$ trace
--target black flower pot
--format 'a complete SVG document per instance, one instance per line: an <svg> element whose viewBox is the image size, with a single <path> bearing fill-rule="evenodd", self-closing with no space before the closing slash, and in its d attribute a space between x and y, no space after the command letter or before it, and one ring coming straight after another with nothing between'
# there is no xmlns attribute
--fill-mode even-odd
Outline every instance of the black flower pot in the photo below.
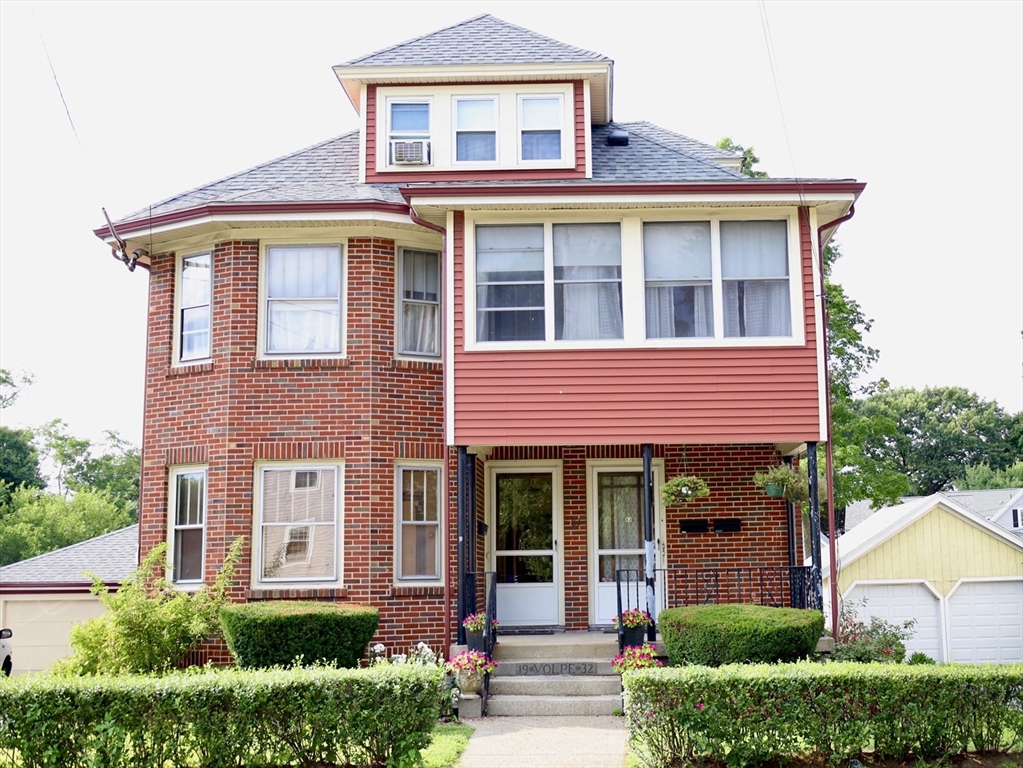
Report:
<svg viewBox="0 0 1023 768"><path fill-rule="evenodd" d="M484 652L484 630L474 631L466 630L466 631L466 637L467 647L470 651L475 650L480 652Z"/></svg>
<svg viewBox="0 0 1023 768"><path fill-rule="evenodd" d="M641 646L644 642L647 628L643 625L638 627L624 627L622 631L623 637L623 646Z"/></svg>

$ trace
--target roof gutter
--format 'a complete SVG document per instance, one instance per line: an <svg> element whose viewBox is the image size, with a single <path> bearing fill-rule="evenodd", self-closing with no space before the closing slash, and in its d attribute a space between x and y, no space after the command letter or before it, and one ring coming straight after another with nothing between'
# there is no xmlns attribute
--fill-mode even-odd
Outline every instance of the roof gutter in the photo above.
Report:
<svg viewBox="0 0 1023 768"><path fill-rule="evenodd" d="M855 216L855 202L847 213L841 217L818 227L817 233L820 280L820 290L822 299L823 319L821 332L824 349L824 372L826 428L826 468L829 544L829 557L832 637L838 639L838 592L837 577L838 573L836 523L834 504L834 462L832 432L832 412L829 369L828 332L829 313L826 291L823 234L826 229L834 229Z"/></svg>

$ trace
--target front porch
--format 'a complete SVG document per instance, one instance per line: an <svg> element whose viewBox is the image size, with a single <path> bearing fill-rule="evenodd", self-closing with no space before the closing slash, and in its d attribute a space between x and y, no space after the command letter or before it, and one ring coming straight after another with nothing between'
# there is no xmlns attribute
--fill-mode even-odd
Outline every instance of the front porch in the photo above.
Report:
<svg viewBox="0 0 1023 768"><path fill-rule="evenodd" d="M455 478L457 530L452 542L456 563L458 642L465 642L460 619L478 610L491 610L504 630L555 631L609 630L620 611L633 607L647 608L655 618L663 608L700 603L740 602L793 607L820 607L820 569L802 566L805 551L819 564L819 538L812 534L804 545L803 517L791 503L766 496L751 483L753 474L786 459L774 444L697 446L652 445L459 448ZM660 485L675 474L695 474L707 480L711 496L683 505L664 507Z"/></svg>

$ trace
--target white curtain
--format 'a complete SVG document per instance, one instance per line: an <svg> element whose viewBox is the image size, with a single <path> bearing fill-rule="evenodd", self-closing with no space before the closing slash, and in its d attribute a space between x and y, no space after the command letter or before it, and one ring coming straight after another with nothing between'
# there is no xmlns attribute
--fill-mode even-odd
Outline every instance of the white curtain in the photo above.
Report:
<svg viewBox="0 0 1023 768"><path fill-rule="evenodd" d="M784 221L721 222L721 241L725 336L772 337L791 336L791 310L789 294L788 255L788 224Z"/></svg>
<svg viewBox="0 0 1023 768"><path fill-rule="evenodd" d="M437 326L438 306L434 305L411 303L404 303L403 308L403 324L402 329L403 351L410 354L433 355L439 355Z"/></svg>
<svg viewBox="0 0 1023 768"><path fill-rule="evenodd" d="M560 290L560 306L556 305L556 325L559 329L558 340L622 339L624 335L621 300L621 237L619 224L576 225L553 226L555 284Z"/></svg>
<svg viewBox="0 0 1023 768"><path fill-rule="evenodd" d="M713 300L712 287L708 285L682 286L664 286L648 283L646 290L646 338L701 337L713 337ZM681 328L675 324L681 322Z"/></svg>
<svg viewBox="0 0 1023 768"><path fill-rule="evenodd" d="M728 281L724 283L724 329L726 337L791 337L791 318L788 281L746 280L742 281Z"/></svg>
<svg viewBox="0 0 1023 768"><path fill-rule="evenodd" d="M267 256L267 282L268 316L267 349L272 352L340 352L340 250L336 247L270 247Z"/></svg>

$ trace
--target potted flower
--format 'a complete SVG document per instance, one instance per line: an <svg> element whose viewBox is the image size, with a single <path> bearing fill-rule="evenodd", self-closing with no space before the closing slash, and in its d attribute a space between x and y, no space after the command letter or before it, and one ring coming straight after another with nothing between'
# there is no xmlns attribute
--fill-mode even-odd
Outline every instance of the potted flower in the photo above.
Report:
<svg viewBox="0 0 1023 768"><path fill-rule="evenodd" d="M628 670L639 669L659 666L663 666L663 662L656 658L656 652L653 646L644 642L641 646L628 646L612 660L612 669L619 674Z"/></svg>
<svg viewBox="0 0 1023 768"><path fill-rule="evenodd" d="M482 688L484 676L496 670L498 663L486 654L475 650L469 650L458 654L448 661L448 670L455 675L457 686L462 694L475 694Z"/></svg>
<svg viewBox="0 0 1023 768"><path fill-rule="evenodd" d="M707 484L701 477L689 475L676 475L660 486L662 498L666 507L678 506L702 497L709 496L710 492Z"/></svg>
<svg viewBox="0 0 1023 768"><path fill-rule="evenodd" d="M804 504L809 500L809 487L807 477L789 464L779 464L765 471L756 473L753 478L754 484L763 488L768 497L783 498L793 503Z"/></svg>
<svg viewBox="0 0 1023 768"><path fill-rule="evenodd" d="M466 641L469 650L484 651L484 632L486 624L486 613L482 611L470 614L463 620L462 625L466 631ZM491 623L492 630L497 629L498 623L495 618Z"/></svg>
<svg viewBox="0 0 1023 768"><path fill-rule="evenodd" d="M623 646L640 646L643 642L646 628L654 622L648 611L638 608L633 608L623 611L620 618L614 618L614 626L619 629L619 633L623 638Z"/></svg>

